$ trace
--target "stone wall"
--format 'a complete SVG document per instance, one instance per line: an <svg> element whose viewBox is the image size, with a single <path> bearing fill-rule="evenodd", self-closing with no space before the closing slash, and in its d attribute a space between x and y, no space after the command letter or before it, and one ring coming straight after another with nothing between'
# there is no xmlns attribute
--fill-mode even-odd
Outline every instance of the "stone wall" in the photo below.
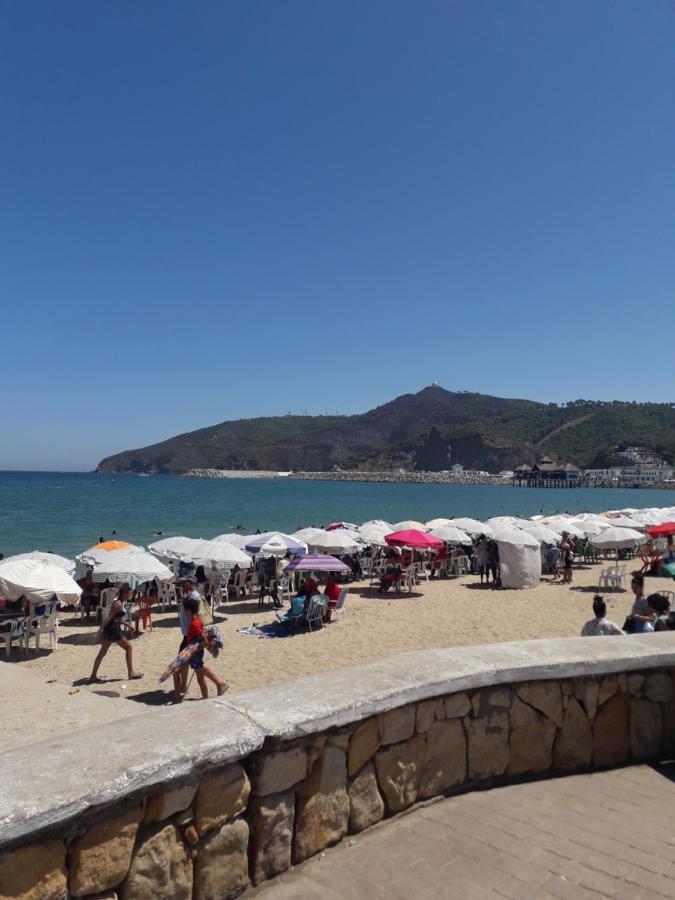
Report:
<svg viewBox="0 0 675 900"><path fill-rule="evenodd" d="M430 798L489 784L656 759L675 754L675 635L535 642L409 654L213 702L150 712L145 730L138 718L0 755L0 898L118 897L124 900L139 898L232 898L343 839ZM338 691L333 699L320 696L330 689Z"/></svg>

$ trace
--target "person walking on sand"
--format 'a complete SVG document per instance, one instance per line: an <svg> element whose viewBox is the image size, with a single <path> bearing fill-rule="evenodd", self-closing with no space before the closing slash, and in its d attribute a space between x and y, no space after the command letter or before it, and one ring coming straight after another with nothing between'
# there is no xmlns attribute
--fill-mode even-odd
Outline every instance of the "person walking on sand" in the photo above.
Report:
<svg viewBox="0 0 675 900"><path fill-rule="evenodd" d="M182 607L189 621L186 639L187 646L197 642L201 647L189 660L189 667L195 672L203 699L208 698L208 687L206 683L207 678L215 684L219 696L226 692L228 685L217 677L204 663L204 634L203 625L199 615L199 601L191 595L183 599ZM183 698L183 689L182 670L174 674L174 685L176 702L181 702Z"/></svg>
<svg viewBox="0 0 675 900"><path fill-rule="evenodd" d="M108 618L99 631L102 639L101 647L95 659L89 682L91 684L103 682L98 676L100 664L114 642L125 652L128 677L129 681L142 678L143 674L134 672L132 656L133 652L131 642L122 636L121 625L125 610L123 604L129 597L131 590L129 584L125 583L119 587L117 598L113 601Z"/></svg>

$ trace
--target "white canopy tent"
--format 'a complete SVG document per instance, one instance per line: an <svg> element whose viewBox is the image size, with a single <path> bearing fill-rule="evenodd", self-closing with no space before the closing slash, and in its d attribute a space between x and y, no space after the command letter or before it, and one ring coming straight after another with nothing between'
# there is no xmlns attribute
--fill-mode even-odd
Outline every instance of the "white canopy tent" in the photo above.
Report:
<svg viewBox="0 0 675 900"><path fill-rule="evenodd" d="M0 569L0 594L8 601L18 600L23 596L32 603L46 603L55 596L63 604L79 604L82 590L69 573L61 567L39 559L24 559L8 560Z"/></svg>
<svg viewBox="0 0 675 900"><path fill-rule="evenodd" d="M521 589L534 587L539 584L541 575L541 562L540 543L535 537L522 530L506 524L493 526L493 539L498 543L501 582L503 587Z"/></svg>

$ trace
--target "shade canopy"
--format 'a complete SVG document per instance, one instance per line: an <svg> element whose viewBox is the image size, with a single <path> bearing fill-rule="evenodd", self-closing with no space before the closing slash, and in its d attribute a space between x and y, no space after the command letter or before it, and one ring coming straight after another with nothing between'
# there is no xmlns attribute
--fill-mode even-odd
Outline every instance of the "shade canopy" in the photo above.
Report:
<svg viewBox="0 0 675 900"><path fill-rule="evenodd" d="M394 532L413 530L426 531L426 525L423 523L416 520L404 520L393 524L392 528Z"/></svg>
<svg viewBox="0 0 675 900"><path fill-rule="evenodd" d="M372 524L363 524L358 530L360 537L364 543L377 546L386 546L385 536L392 531L391 526L378 525Z"/></svg>
<svg viewBox="0 0 675 900"><path fill-rule="evenodd" d="M260 535L248 542L245 549L251 553L275 556L283 556L287 553L300 554L306 554L308 549L307 544L297 540L291 536L278 532L272 532L272 533Z"/></svg>
<svg viewBox="0 0 675 900"><path fill-rule="evenodd" d="M212 539L214 540L226 542L240 549L244 549L247 542L250 538L250 536L235 532L236 533L226 533L218 535Z"/></svg>
<svg viewBox="0 0 675 900"><path fill-rule="evenodd" d="M540 542L536 537L521 529L508 524L500 524L493 526L492 538L499 543L505 543L515 546L534 547L538 547Z"/></svg>
<svg viewBox="0 0 675 900"><path fill-rule="evenodd" d="M595 546L608 549L627 549L632 547L638 542L644 540L644 535L640 532L627 528L615 527L613 526L600 533L591 537L590 542Z"/></svg>
<svg viewBox="0 0 675 900"><path fill-rule="evenodd" d="M70 574L61 567L40 559L24 559L8 560L0 569L0 594L7 600L16 600L23 596L33 602L40 603L50 601L55 595L60 602L68 604L78 604L82 591Z"/></svg>
<svg viewBox="0 0 675 900"><path fill-rule="evenodd" d="M451 520L447 518L437 518L430 520L425 523L425 528L429 530L436 528L443 527L451 524Z"/></svg>
<svg viewBox="0 0 675 900"><path fill-rule="evenodd" d="M100 582L107 580L114 582L128 582L133 586L156 578L162 580L169 580L173 579L173 573L158 558L142 548L134 547L128 547L112 551L98 551L93 562L93 571L92 576L95 581Z"/></svg>
<svg viewBox="0 0 675 900"><path fill-rule="evenodd" d="M647 531L650 536L654 537L665 536L675 534L675 522L668 522L648 528Z"/></svg>
<svg viewBox="0 0 675 900"><path fill-rule="evenodd" d="M542 524L538 522L531 522L523 524L519 526L522 530L534 537L537 541L549 544L556 543L560 540L560 534L551 527Z"/></svg>
<svg viewBox="0 0 675 900"><path fill-rule="evenodd" d="M389 522L384 520L376 519L372 519L374 520L369 520L363 523L360 527L361 528L368 526L373 526L386 529L386 533L391 533L395 530L393 525Z"/></svg>
<svg viewBox="0 0 675 900"><path fill-rule="evenodd" d="M450 524L466 532L473 534L484 534L489 537L492 533L492 529L490 525L479 520L468 517L459 517L450 520Z"/></svg>
<svg viewBox="0 0 675 900"><path fill-rule="evenodd" d="M243 550L223 540L214 539L197 541L188 554L188 558L197 565L218 569L230 569L237 565L241 567L251 567L251 557Z"/></svg>
<svg viewBox="0 0 675 900"><path fill-rule="evenodd" d="M76 561L53 553L38 550L7 557L0 561L0 567L1 567L13 561L25 559L36 559L56 566L62 569L72 576L75 572L76 566Z"/></svg>
<svg viewBox="0 0 675 900"><path fill-rule="evenodd" d="M580 523L559 519L552 518L544 522L536 523L551 529L560 536L565 532L569 535L575 538L584 538L593 534L599 533L602 529L592 522Z"/></svg>
<svg viewBox="0 0 675 900"><path fill-rule="evenodd" d="M399 531L386 535L386 541L388 545L396 547L409 547L415 549L431 549L436 550L440 549L444 546L444 542L439 538L424 531L416 529L408 529Z"/></svg>
<svg viewBox="0 0 675 900"><path fill-rule="evenodd" d="M443 542L451 544L459 544L470 545L472 541L471 537L465 532L458 528L451 525L433 527L429 533L433 536L440 538Z"/></svg>
<svg viewBox="0 0 675 900"><path fill-rule="evenodd" d="M611 526L622 527L637 529L641 529L644 527L643 523L632 517L625 515L613 516L608 518L608 521Z"/></svg>
<svg viewBox="0 0 675 900"><path fill-rule="evenodd" d="M291 561L284 571L289 572L303 571L320 572L329 572L340 573L349 572L350 568L345 563L331 555L321 554L310 554L300 556Z"/></svg>
<svg viewBox="0 0 675 900"><path fill-rule="evenodd" d="M319 530L306 541L308 548L312 551L317 551L329 554L340 553L342 554L354 552L358 549L359 543L344 529L336 529L332 531L324 530Z"/></svg>
<svg viewBox="0 0 675 900"><path fill-rule="evenodd" d="M203 543L203 540L184 536L174 536L161 539L148 545L150 552L154 554L176 560L185 559L192 559L191 552L198 544Z"/></svg>

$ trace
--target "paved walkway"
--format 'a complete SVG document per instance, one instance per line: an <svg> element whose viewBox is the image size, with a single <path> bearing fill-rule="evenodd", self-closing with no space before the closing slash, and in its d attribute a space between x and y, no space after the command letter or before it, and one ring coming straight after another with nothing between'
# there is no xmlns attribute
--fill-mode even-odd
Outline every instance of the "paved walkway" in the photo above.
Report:
<svg viewBox="0 0 675 900"><path fill-rule="evenodd" d="M475 792L433 803L347 840L252 893L256 900L351 900L355 898L401 900L437 900L441 898L524 898L574 900L605 897L630 899L675 897L675 765L658 768L639 766L588 775L578 775Z"/></svg>

